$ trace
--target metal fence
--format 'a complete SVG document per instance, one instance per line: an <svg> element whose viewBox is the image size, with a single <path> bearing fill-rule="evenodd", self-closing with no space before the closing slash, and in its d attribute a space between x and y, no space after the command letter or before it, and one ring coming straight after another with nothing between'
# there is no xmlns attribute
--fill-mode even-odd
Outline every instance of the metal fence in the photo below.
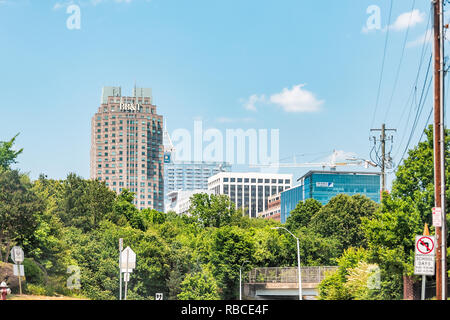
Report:
<svg viewBox="0 0 450 320"><path fill-rule="evenodd" d="M298 283L297 267L293 267L285 268L274 267L272 268L256 268L252 270L248 273L248 282L252 284L279 283ZM326 275L327 272L333 272L337 270L337 267L323 266L325 267L302 267L301 270L302 279L302 283L318 283L322 281Z"/></svg>

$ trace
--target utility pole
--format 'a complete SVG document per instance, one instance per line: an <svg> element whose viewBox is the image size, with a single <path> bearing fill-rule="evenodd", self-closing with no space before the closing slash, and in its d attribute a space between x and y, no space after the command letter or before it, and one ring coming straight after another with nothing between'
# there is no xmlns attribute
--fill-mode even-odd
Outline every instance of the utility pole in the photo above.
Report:
<svg viewBox="0 0 450 320"><path fill-rule="evenodd" d="M440 208L442 212L441 219L441 226L436 226L436 240L438 244L436 252L436 300L447 300L447 285L446 244L447 240L446 223L445 192L446 188L445 181L445 149L444 114L444 25L443 21L444 10L443 12L444 5L443 0L433 0L434 57L434 166L435 188L435 207Z"/></svg>
<svg viewBox="0 0 450 320"><path fill-rule="evenodd" d="M393 141L393 136L386 137L386 132L388 131L392 131L396 132L398 130L394 129L386 129L386 125L382 123L382 128L380 129L371 129L371 132L377 131L381 131L381 135L379 140L381 143L381 161L374 161L372 158L371 160L381 167L381 190L382 192L386 191L386 173L385 175L386 167L386 163L392 161L389 159L387 159L386 154L386 141L389 140ZM374 135L373 139L376 147L377 138Z"/></svg>

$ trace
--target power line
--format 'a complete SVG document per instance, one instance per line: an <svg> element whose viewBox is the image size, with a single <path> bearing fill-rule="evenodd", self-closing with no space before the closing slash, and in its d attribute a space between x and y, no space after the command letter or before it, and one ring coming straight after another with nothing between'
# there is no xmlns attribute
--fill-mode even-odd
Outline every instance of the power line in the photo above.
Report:
<svg viewBox="0 0 450 320"><path fill-rule="evenodd" d="M433 78L430 78L430 80L422 106L419 105L419 109L417 110L415 119L408 140L407 144L403 152L403 154L401 158L396 167L397 169L403 160L410 145L412 138L417 127L418 121L422 112L426 97L428 96L429 90L431 86Z"/></svg>
<svg viewBox="0 0 450 320"><path fill-rule="evenodd" d="M395 94L399 78L401 67L403 62L406 45L408 38L412 16L414 11L416 0L413 0L411 11L409 19L408 25L403 43L402 51L400 61L398 65L398 66L395 79L391 96L389 101L388 106L384 120L385 123L387 119L387 117L391 108L394 95Z"/></svg>
<svg viewBox="0 0 450 320"><path fill-rule="evenodd" d="M412 112L413 108L412 107L412 103L411 99L414 97L415 101L417 101L417 86L422 68L425 56L426 51L430 44L428 41L424 41L422 47L420 57L419 65L415 80L412 87L410 95L404 107L399 121L396 127L401 128L401 123L407 109L409 110L407 119L405 123L405 130L403 130L403 134L397 149L395 158L401 151L401 147L406 136L406 132L407 132L406 128L409 122ZM425 39L426 39L430 30L429 30L431 19L432 6L431 5L428 13L427 24L425 31ZM429 73L429 69L431 65L432 54L430 54L430 59L428 67L427 74Z"/></svg>
<svg viewBox="0 0 450 320"><path fill-rule="evenodd" d="M375 107L371 125L370 127L373 127L375 119L375 118L379 104L380 95L381 91L381 87L382 83L385 64L387 48L388 44L390 29L389 27L391 23L392 12L393 4L393 0L391 0L390 3L390 8L389 12L388 25L386 33L385 43L381 69L379 82Z"/></svg>
<svg viewBox="0 0 450 320"><path fill-rule="evenodd" d="M422 104L425 88L427 83L431 68L432 59L432 55L430 55L429 61L426 74L423 85L422 90L420 95L419 104L417 104L417 95L414 95L414 99L411 103L407 121L405 124L407 125L409 122L413 107L413 102L416 106L416 114L415 119L413 125L413 131L414 129L414 124L417 120L417 114L419 111L421 103ZM396 152L395 156L396 158L401 149L401 145L403 144L404 139L406 136L406 126L400 142L400 145ZM417 94L417 83L414 88L414 90ZM431 84L431 79L433 78L430 78L430 86ZM418 81L418 76L417 79Z"/></svg>

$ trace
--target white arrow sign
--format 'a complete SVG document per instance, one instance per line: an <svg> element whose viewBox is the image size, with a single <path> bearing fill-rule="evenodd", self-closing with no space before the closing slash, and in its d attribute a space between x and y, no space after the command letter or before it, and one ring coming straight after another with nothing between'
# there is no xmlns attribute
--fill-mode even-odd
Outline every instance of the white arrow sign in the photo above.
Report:
<svg viewBox="0 0 450 320"><path fill-rule="evenodd" d="M121 264L120 268L122 269L126 269L122 272L126 272L126 270L135 269L136 267L136 255L130 247L128 247L124 249L121 254Z"/></svg>

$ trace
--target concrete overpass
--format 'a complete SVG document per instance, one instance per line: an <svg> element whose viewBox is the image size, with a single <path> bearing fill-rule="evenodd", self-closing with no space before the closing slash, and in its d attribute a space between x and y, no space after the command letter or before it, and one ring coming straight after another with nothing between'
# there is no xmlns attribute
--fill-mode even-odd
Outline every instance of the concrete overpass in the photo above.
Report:
<svg viewBox="0 0 450 320"><path fill-rule="evenodd" d="M298 281L297 268L277 268L255 268L248 273L248 277L244 283L243 298L249 300L298 300ZM315 300L318 294L318 285L323 280L327 273L336 271L338 267L327 267L301 267L302 279L302 289L303 299L308 300Z"/></svg>

